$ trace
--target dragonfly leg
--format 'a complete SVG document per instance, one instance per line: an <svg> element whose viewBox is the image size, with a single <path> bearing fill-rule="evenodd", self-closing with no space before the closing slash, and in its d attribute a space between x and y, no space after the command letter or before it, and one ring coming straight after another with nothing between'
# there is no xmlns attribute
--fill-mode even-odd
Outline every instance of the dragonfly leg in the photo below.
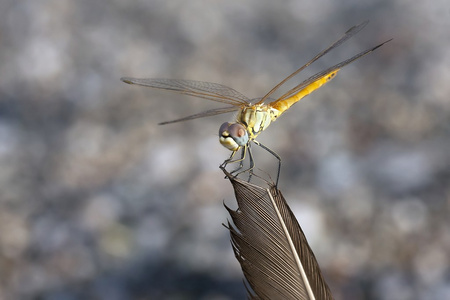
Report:
<svg viewBox="0 0 450 300"><path fill-rule="evenodd" d="M236 153L238 151L233 151L228 159L225 160L219 167L223 169L224 168L228 165L227 164L231 162L232 160L232 159Z"/></svg>
<svg viewBox="0 0 450 300"><path fill-rule="evenodd" d="M243 164L245 159L247 150L247 146L244 146L241 150L241 157L242 158L227 162L230 163L234 163L239 162L239 166L237 168L230 172L230 174L234 174L235 173L243 168ZM237 175L240 173L236 174Z"/></svg>
<svg viewBox="0 0 450 300"><path fill-rule="evenodd" d="M232 152L229 158L224 161L219 167L221 169L227 173L231 175L231 173L226 172L226 165L227 167L228 163L233 162L232 159L236 153L238 151L236 150ZM225 176L225 179L229 178L227 177L229 176Z"/></svg>
<svg viewBox="0 0 450 300"><path fill-rule="evenodd" d="M225 160L220 167L220 168L224 169L229 163L235 163L239 162L239 164L237 168L230 172L229 173L234 176L237 176L242 173L249 172L249 176L247 181L250 182L251 179L254 173L253 170L255 165L252 152L251 151L251 144L248 144L241 148L241 157L238 159L233 160L232 158L233 158L237 151L233 151L229 159ZM248 151L249 157L249 168L242 170L244 166L244 162L246 158L246 154Z"/></svg>
<svg viewBox="0 0 450 300"><path fill-rule="evenodd" d="M254 143L270 153L271 154L277 158L278 162L278 168L276 182L275 187L279 186L278 185L279 178L281 169L281 157L276 153L272 150L259 142L255 140L253 140Z"/></svg>
<svg viewBox="0 0 450 300"><path fill-rule="evenodd" d="M252 152L251 151L250 145L249 143L249 148L248 148L250 165L248 170L249 172L249 176L248 181L249 183L253 174L253 170L255 165Z"/></svg>
<svg viewBox="0 0 450 300"><path fill-rule="evenodd" d="M241 164L240 168L237 169L232 172L240 171L239 172L235 174L237 176L242 173L249 172L249 176L247 180L249 182L254 174L253 170L255 165L252 152L251 149L251 144L248 144L247 149L249 156L249 168L243 170L239 170L243 167Z"/></svg>
<svg viewBox="0 0 450 300"><path fill-rule="evenodd" d="M223 162L220 166L221 169L225 169L227 165L231 163L235 163L239 162L239 166L237 168L230 172L228 172L232 175L243 168L243 163L245 159L247 148L247 146L246 146L242 148L241 149L241 156L239 159L235 159L233 160L234 155L236 154L237 150L233 151L229 158Z"/></svg>

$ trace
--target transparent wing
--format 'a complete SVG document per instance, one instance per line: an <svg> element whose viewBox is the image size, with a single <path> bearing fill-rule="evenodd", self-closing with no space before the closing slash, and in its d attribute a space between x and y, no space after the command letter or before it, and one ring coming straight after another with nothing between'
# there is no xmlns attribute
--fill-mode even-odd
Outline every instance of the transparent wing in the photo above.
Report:
<svg viewBox="0 0 450 300"><path fill-rule="evenodd" d="M373 51L392 40L392 38L372 48L366 50L358 54L329 68L318 73L310 77L295 87L290 90L280 97L277 101L284 100L295 94L312 83L318 80L327 74L338 70Z"/></svg>
<svg viewBox="0 0 450 300"><path fill-rule="evenodd" d="M299 73L314 62L332 50L336 48L342 44L350 38L362 30L368 23L368 21L366 21L349 29L342 37L325 49L318 54L304 65L291 74L283 80L278 84L263 97L258 103L259 104L263 103L264 101L286 82Z"/></svg>
<svg viewBox="0 0 450 300"><path fill-rule="evenodd" d="M189 80L163 79L143 79L124 77L120 79L125 83L172 91L183 94L196 97L241 107L247 105L251 101L247 97L233 89L224 85L214 83Z"/></svg>
<svg viewBox="0 0 450 300"><path fill-rule="evenodd" d="M233 112L239 110L239 107L233 106L230 107L218 108L205 111L192 115L178 119L170 121L167 121L159 123L159 125L163 125L168 124L185 121L200 118L212 116L226 113Z"/></svg>

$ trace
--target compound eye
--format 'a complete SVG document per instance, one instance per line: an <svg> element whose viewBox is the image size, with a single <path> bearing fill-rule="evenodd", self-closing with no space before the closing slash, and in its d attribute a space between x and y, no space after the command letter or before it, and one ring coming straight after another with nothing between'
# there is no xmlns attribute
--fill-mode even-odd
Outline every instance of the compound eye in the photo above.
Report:
<svg viewBox="0 0 450 300"><path fill-rule="evenodd" d="M219 136L224 137L230 136L229 129L230 125L232 125L231 123L227 122L226 122L222 124L219 129Z"/></svg>
<svg viewBox="0 0 450 300"><path fill-rule="evenodd" d="M236 143L240 146L244 146L248 143L249 139L247 131L244 126L238 123L232 123L228 128L229 135L231 136Z"/></svg>
<svg viewBox="0 0 450 300"><path fill-rule="evenodd" d="M246 128L242 124L236 123L231 123L225 122L220 126L219 133L219 139L221 144L228 149L232 151L237 151L241 147L248 145L249 139L248 134Z"/></svg>
<svg viewBox="0 0 450 300"><path fill-rule="evenodd" d="M228 128L228 131L231 137L232 136L234 138L241 138L247 134L247 132L244 126L238 123L233 123L235 124L231 124Z"/></svg>

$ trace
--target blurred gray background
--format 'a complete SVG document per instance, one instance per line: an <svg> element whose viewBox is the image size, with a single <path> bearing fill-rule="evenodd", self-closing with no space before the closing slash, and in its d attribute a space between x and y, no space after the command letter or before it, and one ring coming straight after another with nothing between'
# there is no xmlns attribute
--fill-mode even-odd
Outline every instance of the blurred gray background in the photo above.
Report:
<svg viewBox="0 0 450 300"><path fill-rule="evenodd" d="M292 80L279 94L313 73L392 37L393 41L341 71L333 81L297 104L258 138L283 158L280 187L302 225L336 299L450 299L450 96L450 4L447 0L425 1L308 1L207 1L3 0L0 9L0 299L52 299L244 299L245 293L240 268L232 253L227 230L221 225L228 218L222 203L234 204L231 186L217 167L230 153L217 142L218 126L234 116L228 115L163 126L158 123L219 106L204 100L127 85L118 80L123 76L177 78L217 82L228 85L252 98L259 97L354 25L370 19L369 25L359 34L312 66L308 71ZM275 177L276 161L269 154L254 149L259 169Z"/></svg>

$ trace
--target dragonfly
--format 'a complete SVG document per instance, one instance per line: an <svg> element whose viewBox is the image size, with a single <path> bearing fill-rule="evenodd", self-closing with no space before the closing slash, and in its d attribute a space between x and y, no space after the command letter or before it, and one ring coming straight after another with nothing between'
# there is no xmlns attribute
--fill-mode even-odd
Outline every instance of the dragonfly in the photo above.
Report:
<svg viewBox="0 0 450 300"><path fill-rule="evenodd" d="M334 78L339 71L345 66L372 52L393 39L391 39L359 53L350 58L313 75L289 90L280 97L275 100L269 97L289 80L320 58L345 42L360 31L367 25L368 20L351 28L339 39L323 50L301 67L280 82L261 98L250 99L236 90L221 84L200 81L152 78L145 79L126 77L120 78L124 83L165 90L227 104L227 106L209 110L174 120L158 123L162 125L233 112L237 112L235 122L224 122L219 129L219 140L221 144L232 152L230 156L220 167L224 169L229 163L239 163L238 167L230 173L236 175L249 171L249 182L255 165L251 149L251 143L258 145L276 157L278 164L277 177L275 186L277 187L281 169L281 157L268 147L256 141L256 137L293 105ZM247 151L249 155L249 169L242 170ZM240 149L241 157L237 159L233 159L235 155Z"/></svg>

